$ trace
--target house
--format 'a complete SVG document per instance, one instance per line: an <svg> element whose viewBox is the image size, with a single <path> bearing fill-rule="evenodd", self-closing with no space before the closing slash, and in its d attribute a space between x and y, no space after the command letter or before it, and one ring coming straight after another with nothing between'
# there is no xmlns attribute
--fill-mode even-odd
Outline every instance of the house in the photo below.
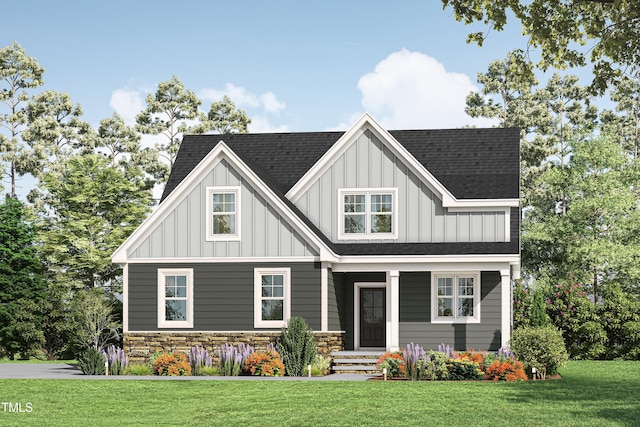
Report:
<svg viewBox="0 0 640 427"><path fill-rule="evenodd" d="M160 349L186 349L195 344L214 347L224 342L246 342L259 347L274 339L291 316L302 316L316 333L321 351L378 349L397 350L412 341L432 350L444 342L458 349L495 350L509 343L511 324L512 281L520 276L519 225L519 129L386 130L366 113L346 132L203 135L185 135L159 206L111 257L124 268L124 347L136 359Z"/></svg>

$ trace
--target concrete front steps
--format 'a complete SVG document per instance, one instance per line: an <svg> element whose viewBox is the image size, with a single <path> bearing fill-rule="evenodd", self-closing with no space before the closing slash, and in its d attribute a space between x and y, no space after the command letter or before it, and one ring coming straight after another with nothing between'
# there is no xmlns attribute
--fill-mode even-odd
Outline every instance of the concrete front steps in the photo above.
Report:
<svg viewBox="0 0 640 427"><path fill-rule="evenodd" d="M335 351L331 353L333 358L332 367L332 372L339 374L379 374L376 364L377 361L384 351Z"/></svg>

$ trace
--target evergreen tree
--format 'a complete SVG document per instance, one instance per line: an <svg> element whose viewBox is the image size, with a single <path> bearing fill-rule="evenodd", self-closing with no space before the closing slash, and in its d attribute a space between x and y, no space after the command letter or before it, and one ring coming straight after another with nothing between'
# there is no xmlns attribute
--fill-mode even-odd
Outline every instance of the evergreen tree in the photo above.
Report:
<svg viewBox="0 0 640 427"><path fill-rule="evenodd" d="M4 203L0 205L0 353L7 355L12 360L18 352L23 357L28 357L41 343L38 334L33 332L38 330L40 319L33 303L38 304L45 296L45 282L43 276L43 266L38 257L37 249L34 244L35 236L32 224L27 221L25 209L22 203L13 197L7 197Z"/></svg>

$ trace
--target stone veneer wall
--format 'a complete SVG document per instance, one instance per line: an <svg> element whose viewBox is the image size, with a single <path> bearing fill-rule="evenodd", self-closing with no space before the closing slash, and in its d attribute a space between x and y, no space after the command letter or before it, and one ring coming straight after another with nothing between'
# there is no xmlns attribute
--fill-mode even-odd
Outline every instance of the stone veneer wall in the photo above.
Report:
<svg viewBox="0 0 640 427"><path fill-rule="evenodd" d="M253 346L257 350L264 350L269 343L275 343L282 332L144 332L126 332L123 338L123 349L132 362L147 362L151 354L160 351L170 351L187 352L194 346L205 347L216 360L218 350L223 343L237 345L241 343ZM340 351L344 350L345 333L341 332L315 332L319 355L330 357L332 351Z"/></svg>

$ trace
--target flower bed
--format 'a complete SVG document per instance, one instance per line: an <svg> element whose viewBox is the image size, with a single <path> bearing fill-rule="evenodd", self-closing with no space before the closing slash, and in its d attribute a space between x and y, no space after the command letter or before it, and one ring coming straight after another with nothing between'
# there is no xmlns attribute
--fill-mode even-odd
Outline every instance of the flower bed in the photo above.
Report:
<svg viewBox="0 0 640 427"><path fill-rule="evenodd" d="M378 369L386 374L386 378L393 379L426 380L481 380L504 381L517 381L528 380L524 364L516 359L509 351L501 350L496 353L470 351L462 352L456 352L451 347L441 344L436 351L432 350L426 351L417 344L409 343L405 349L392 353L388 352L381 356L377 363Z"/></svg>

